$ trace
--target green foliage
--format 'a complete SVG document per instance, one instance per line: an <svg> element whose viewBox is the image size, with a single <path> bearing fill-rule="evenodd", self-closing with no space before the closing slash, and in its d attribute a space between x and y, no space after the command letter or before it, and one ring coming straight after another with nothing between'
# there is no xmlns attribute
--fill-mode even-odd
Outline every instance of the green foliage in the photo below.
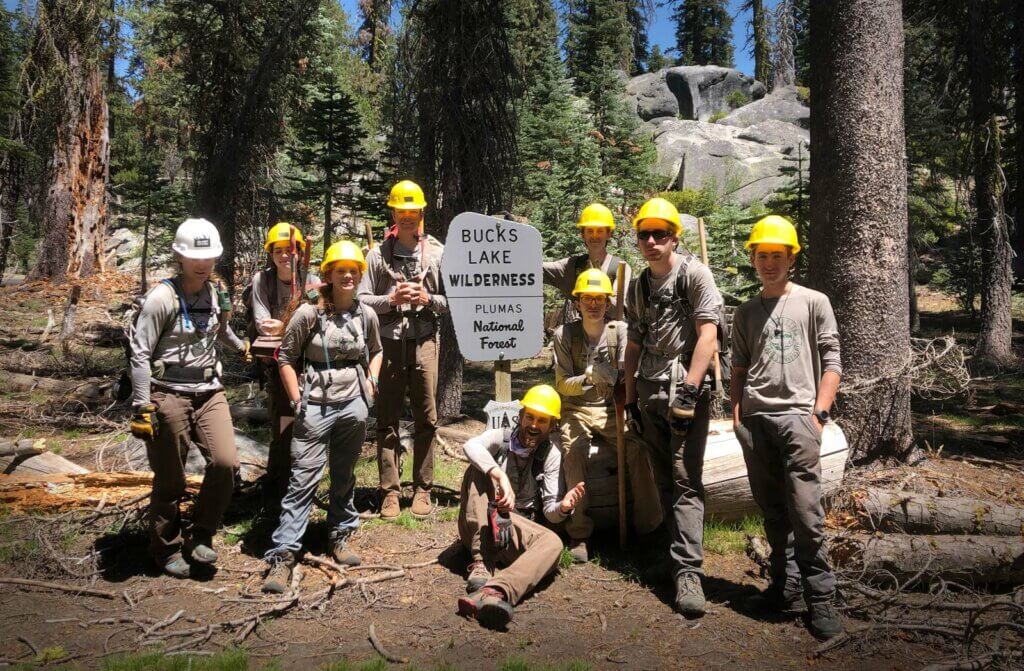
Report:
<svg viewBox="0 0 1024 671"><path fill-rule="evenodd" d="M250 665L247 654L241 650L230 650L210 656L165 656L159 653L129 655L107 660L99 667L104 671L249 671Z"/></svg>
<svg viewBox="0 0 1024 671"><path fill-rule="evenodd" d="M727 116L728 116L728 112L724 111L719 111L711 114L712 115L708 118L709 123L716 123Z"/></svg>
<svg viewBox="0 0 1024 671"><path fill-rule="evenodd" d="M714 190L704 189L699 190L693 189L685 189L678 191L669 191L658 194L674 205L680 213L685 213L697 217L707 217L717 209L716 195Z"/></svg>
<svg viewBox="0 0 1024 671"><path fill-rule="evenodd" d="M630 26L632 35L632 59L630 74L635 76L647 71L647 63L650 57L649 41L647 28L652 17L648 16L648 11L653 8L653 4L648 0L628 0L626 4L627 20Z"/></svg>
<svg viewBox="0 0 1024 671"><path fill-rule="evenodd" d="M625 0L569 0L565 3L567 14L566 42L564 46L569 74L574 81L577 93L594 101L610 86L614 90L622 87L616 72L629 71L633 58L632 30Z"/></svg>
<svg viewBox="0 0 1024 671"><path fill-rule="evenodd" d="M649 72L655 72L668 67L672 66L672 61L664 55L659 45L654 45L647 60L647 68Z"/></svg>
<svg viewBox="0 0 1024 671"><path fill-rule="evenodd" d="M728 523L712 520L704 523L704 548L708 553L721 555L736 554L744 552L746 545L746 536L751 535L763 536L764 532L762 517L747 517L741 521Z"/></svg>
<svg viewBox="0 0 1024 671"><path fill-rule="evenodd" d="M750 103L750 98L741 90L738 89L733 91L727 96L726 101L731 109L736 109Z"/></svg>
<svg viewBox="0 0 1024 671"><path fill-rule="evenodd" d="M727 67L733 67L734 48L732 42L732 16L729 11L727 0L678 0L673 15L676 25L676 48L680 56L680 65L717 65Z"/></svg>
<svg viewBox="0 0 1024 671"><path fill-rule="evenodd" d="M589 664L585 662L576 660L548 665L549 664L541 664L524 659L515 657L510 657L499 666L497 671L590 671L593 667Z"/></svg>

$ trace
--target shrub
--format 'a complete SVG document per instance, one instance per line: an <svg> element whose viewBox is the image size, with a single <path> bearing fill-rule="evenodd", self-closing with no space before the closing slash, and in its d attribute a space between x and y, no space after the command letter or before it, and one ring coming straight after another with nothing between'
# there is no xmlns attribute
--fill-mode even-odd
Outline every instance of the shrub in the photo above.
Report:
<svg viewBox="0 0 1024 671"><path fill-rule="evenodd" d="M709 123L715 123L724 118L729 114L724 111L720 111L712 114L709 118Z"/></svg>
<svg viewBox="0 0 1024 671"><path fill-rule="evenodd" d="M750 99L742 90L734 90L727 96L726 101L731 109L736 109L745 105L752 101Z"/></svg>

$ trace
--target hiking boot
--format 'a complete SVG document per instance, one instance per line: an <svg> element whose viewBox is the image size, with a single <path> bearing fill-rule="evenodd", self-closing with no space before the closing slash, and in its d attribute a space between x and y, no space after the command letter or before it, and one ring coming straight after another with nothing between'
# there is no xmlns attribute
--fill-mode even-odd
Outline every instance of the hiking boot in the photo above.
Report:
<svg viewBox="0 0 1024 671"><path fill-rule="evenodd" d="M345 538L330 539L330 554L335 562L343 566L358 566L362 563L360 556L347 547L347 542Z"/></svg>
<svg viewBox="0 0 1024 671"><path fill-rule="evenodd" d="M433 510L433 505L431 501L429 491L417 491L414 495L411 508L411 512L414 517L422 519L430 515Z"/></svg>
<svg viewBox="0 0 1024 671"><path fill-rule="evenodd" d="M381 505L380 512L380 517L383 519L394 519L398 517L400 513L400 509L399 496L398 492L389 491L386 495Z"/></svg>
<svg viewBox="0 0 1024 671"><path fill-rule="evenodd" d="M696 572L689 571L681 574L676 578L676 587L675 606L679 613L688 618L704 616L706 602L701 584L700 577Z"/></svg>
<svg viewBox="0 0 1024 671"><path fill-rule="evenodd" d="M272 554L267 560L268 568L262 588L263 592L269 593L282 594L288 591L291 581L293 568L295 564L295 555L291 552Z"/></svg>
<svg viewBox="0 0 1024 671"><path fill-rule="evenodd" d="M827 640L839 635L843 632L843 627L838 614L833 605L829 602L810 604L809 631L820 640Z"/></svg>
<svg viewBox="0 0 1024 671"><path fill-rule="evenodd" d="M468 574L466 588L467 593L472 594L483 588L487 581L491 579L492 574L487 568L483 561L474 561L468 567Z"/></svg>
<svg viewBox="0 0 1024 671"><path fill-rule="evenodd" d="M759 613L786 613L801 614L809 612L802 592L778 587L774 583L765 590L747 599L746 604L752 610Z"/></svg>
<svg viewBox="0 0 1024 671"><path fill-rule="evenodd" d="M573 539L569 541L568 550L574 562L580 564L589 562L589 554L586 540L577 539Z"/></svg>
<svg viewBox="0 0 1024 671"><path fill-rule="evenodd" d="M190 566L184 558L180 556L163 564L161 568L163 572L173 577L183 579L190 577Z"/></svg>
<svg viewBox="0 0 1024 671"><path fill-rule="evenodd" d="M199 564L209 565L214 564L219 557L213 547L212 534L203 530L195 530L192 535L192 547L191 556L194 561Z"/></svg>
<svg viewBox="0 0 1024 671"><path fill-rule="evenodd" d="M458 602L458 614L467 617L473 617L484 627L490 629L504 629L511 620L513 615L513 608L501 591L495 588L485 587L465 597L460 598Z"/></svg>

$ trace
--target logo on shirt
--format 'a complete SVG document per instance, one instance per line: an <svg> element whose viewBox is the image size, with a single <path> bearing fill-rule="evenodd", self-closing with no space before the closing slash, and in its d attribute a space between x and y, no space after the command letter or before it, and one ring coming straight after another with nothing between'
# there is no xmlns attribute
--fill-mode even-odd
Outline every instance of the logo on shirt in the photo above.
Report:
<svg viewBox="0 0 1024 671"><path fill-rule="evenodd" d="M786 316L779 319L769 319L766 323L762 332L762 337L765 343L764 355L771 363L789 363L795 360L800 356L805 344L803 333L796 321Z"/></svg>

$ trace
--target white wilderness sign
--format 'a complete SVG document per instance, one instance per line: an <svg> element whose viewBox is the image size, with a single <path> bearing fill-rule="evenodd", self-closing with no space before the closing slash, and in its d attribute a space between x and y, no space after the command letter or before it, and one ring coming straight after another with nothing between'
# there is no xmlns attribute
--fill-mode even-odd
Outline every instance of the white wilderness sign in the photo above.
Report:
<svg viewBox="0 0 1024 671"><path fill-rule="evenodd" d="M542 239L539 231L531 226L468 211L455 217L449 227L441 265L443 279L459 347L463 356L472 361L514 360L534 357L543 346Z"/></svg>

